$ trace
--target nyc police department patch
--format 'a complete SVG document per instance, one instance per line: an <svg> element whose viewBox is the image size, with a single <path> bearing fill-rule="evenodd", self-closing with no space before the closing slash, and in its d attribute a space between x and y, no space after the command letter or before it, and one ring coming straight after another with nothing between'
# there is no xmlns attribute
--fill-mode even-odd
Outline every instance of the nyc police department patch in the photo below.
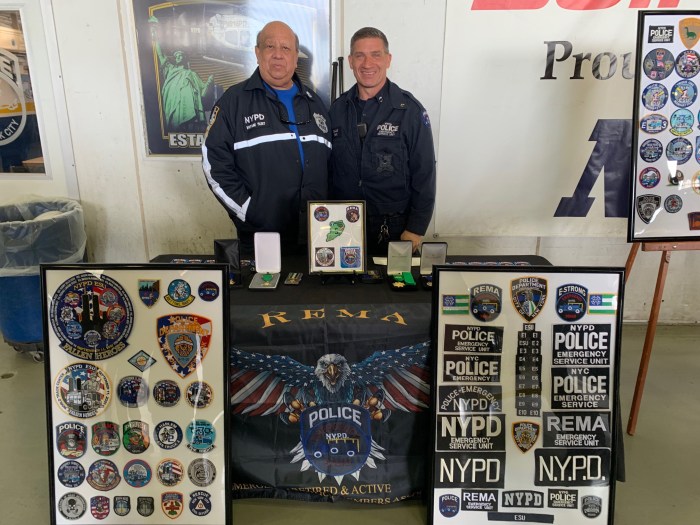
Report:
<svg viewBox="0 0 700 525"><path fill-rule="evenodd" d="M530 450L535 444L539 436L540 430L540 424L533 422L524 421L522 422L516 422L512 424L512 435L517 447L524 453Z"/></svg>
<svg viewBox="0 0 700 525"><path fill-rule="evenodd" d="M198 366L208 353L212 331L212 323L210 319L194 314L186 315L171 315L159 317L157 323L158 342L162 353L170 367L183 379L196 370Z"/></svg>
<svg viewBox="0 0 700 525"><path fill-rule="evenodd" d="M537 277L524 277L511 281L511 297L513 305L518 313L528 321L532 321L540 312L546 302L547 294L547 280Z"/></svg>
<svg viewBox="0 0 700 525"><path fill-rule="evenodd" d="M661 197L657 195L650 194L646 195L637 196L636 205L637 213L642 221L648 224L652 222L659 210L661 203Z"/></svg>

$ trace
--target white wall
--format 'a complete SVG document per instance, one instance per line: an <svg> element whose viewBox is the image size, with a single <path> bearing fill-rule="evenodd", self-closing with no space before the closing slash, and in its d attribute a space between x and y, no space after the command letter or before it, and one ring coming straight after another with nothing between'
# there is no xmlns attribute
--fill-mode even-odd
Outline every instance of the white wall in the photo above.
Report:
<svg viewBox="0 0 700 525"><path fill-rule="evenodd" d="M140 107L141 101L135 69L129 3L116 0L59 0L52 3L79 188L87 222L89 259L102 262L144 262L163 253L212 253L213 239L234 237L234 230L226 214L210 193L202 175L199 159L156 160L145 157ZM332 56L347 56L350 36L357 29L368 24L381 28L388 36L393 57L389 77L424 103L431 117L438 149L441 111L442 63L446 2L454 0L393 0L389 2L347 0L333 3L338 9L337 27L340 35ZM448 238L451 253L480 254L539 254L556 265L624 266L630 247L622 238L510 237ZM687 271L699 267L700 257L696 252L672 255L660 321L665 322L698 322L700 305L697 282ZM647 320L661 254L640 252L628 282L625 304L626 320ZM345 88L349 87L353 79L350 70L345 70ZM438 177L446 167L438 166ZM0 180L0 192L6 192Z"/></svg>

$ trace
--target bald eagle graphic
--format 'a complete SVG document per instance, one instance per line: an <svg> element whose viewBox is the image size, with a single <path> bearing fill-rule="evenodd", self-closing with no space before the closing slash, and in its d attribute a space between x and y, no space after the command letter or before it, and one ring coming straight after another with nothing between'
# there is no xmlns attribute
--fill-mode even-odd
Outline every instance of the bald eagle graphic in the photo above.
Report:
<svg viewBox="0 0 700 525"><path fill-rule="evenodd" d="M234 348L231 355L231 403L233 413L250 416L278 415L285 424L298 424L304 417L304 412L316 410L320 407L353 406L368 412L370 421L385 422L394 410L416 412L427 409L430 395L428 356L430 341L390 350L377 351L359 363L349 363L346 357L335 352L321 356L314 366L303 364L288 356L250 353ZM301 440L291 451L293 463L301 462L302 472L315 465L321 482L328 473L320 472ZM384 460L383 449L372 439L367 459L351 474L357 479L363 465L376 469L375 459ZM342 476L333 476L340 483Z"/></svg>

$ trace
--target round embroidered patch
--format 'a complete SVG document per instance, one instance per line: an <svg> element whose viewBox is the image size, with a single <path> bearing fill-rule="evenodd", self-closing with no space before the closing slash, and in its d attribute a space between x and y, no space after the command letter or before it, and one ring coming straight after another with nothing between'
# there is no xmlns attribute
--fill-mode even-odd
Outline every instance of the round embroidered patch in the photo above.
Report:
<svg viewBox="0 0 700 525"><path fill-rule="evenodd" d="M155 426L154 433L154 440L159 447L166 450L170 450L176 448L182 441L183 437L183 433L179 425L173 421L162 421Z"/></svg>
<svg viewBox="0 0 700 525"><path fill-rule="evenodd" d="M126 463L126 464L123 470L123 475L126 482L129 486L136 488L140 488L148 484L152 477L152 472L150 466L146 461L139 459L135 459Z"/></svg>
<svg viewBox="0 0 700 525"><path fill-rule="evenodd" d="M652 83L645 87L642 94L642 103L649 111L657 111L664 107L668 99L668 90L663 84L657 83Z"/></svg>
<svg viewBox="0 0 700 525"><path fill-rule="evenodd" d="M208 383L201 381L196 381L187 386L186 397L188 404L194 408L202 409L208 407L212 403L213 397L213 390Z"/></svg>
<svg viewBox="0 0 700 525"><path fill-rule="evenodd" d="M74 488L82 484L85 479L85 471L82 465L78 461L70 460L61 464L58 469L57 476L59 481L65 486L69 488Z"/></svg>
<svg viewBox="0 0 700 525"><path fill-rule="evenodd" d="M88 273L83 273L72 277L61 284L54 294L49 310L49 317L51 325L60 342L59 346L68 353L80 359L93 361L107 359L118 354L128 346L127 340L133 327L133 307L129 296L117 281L105 275L98 276Z"/></svg>
<svg viewBox="0 0 700 525"><path fill-rule="evenodd" d="M200 487L205 487L212 484L216 477L216 469L214 464L209 460L205 458L197 458L190 463L188 467L188 477L192 483Z"/></svg>
<svg viewBox="0 0 700 525"><path fill-rule="evenodd" d="M79 494L75 492L68 492L61 497L57 505L60 513L65 519L74 520L81 518L87 510L87 504L85 499Z"/></svg>
<svg viewBox="0 0 700 525"><path fill-rule="evenodd" d="M164 407L170 407L174 406L179 402L181 395L180 389L177 383L171 380L161 380L156 383L153 388L153 397L157 404Z"/></svg>
<svg viewBox="0 0 700 525"><path fill-rule="evenodd" d="M675 65L674 56L669 50L662 48L657 48L650 51L645 57L643 63L643 70L649 79L657 81L662 80L669 76L673 72Z"/></svg>

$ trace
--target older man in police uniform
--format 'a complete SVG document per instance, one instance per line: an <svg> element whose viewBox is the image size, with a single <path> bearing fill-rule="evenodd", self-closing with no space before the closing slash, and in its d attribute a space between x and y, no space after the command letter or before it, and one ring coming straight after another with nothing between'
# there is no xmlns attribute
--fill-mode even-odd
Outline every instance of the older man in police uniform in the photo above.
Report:
<svg viewBox="0 0 700 525"><path fill-rule="evenodd" d="M432 134L427 112L411 93L401 89L387 78L386 73L390 66L392 57L386 36L377 28L367 27L357 31L351 39L351 48L348 61L357 83L333 103L330 110L332 126L333 146L331 166L330 191L333 198L348 200L363 199L367 204L367 223L368 249L371 254L386 254L388 241L409 240L416 251L430 222L434 208L436 168Z"/></svg>
<svg viewBox="0 0 700 525"><path fill-rule="evenodd" d="M230 215L237 229L242 255L251 254L254 233L260 231L280 232L283 251L303 251L307 200L327 199L328 183L328 166L331 148L329 125L325 106L316 93L302 84L295 72L299 51L298 36L283 22L275 21L267 24L258 35L255 50L258 67L249 79L228 89L214 106L203 145L203 167L209 187Z"/></svg>

